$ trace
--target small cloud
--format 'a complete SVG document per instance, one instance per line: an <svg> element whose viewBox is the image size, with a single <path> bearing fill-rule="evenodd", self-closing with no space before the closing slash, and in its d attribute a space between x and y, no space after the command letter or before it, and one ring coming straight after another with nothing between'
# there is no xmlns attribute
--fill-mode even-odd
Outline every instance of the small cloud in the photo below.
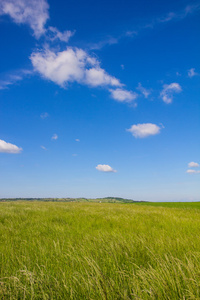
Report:
<svg viewBox="0 0 200 300"><path fill-rule="evenodd" d="M121 69L124 70L124 68L125 68L123 64L121 64Z"/></svg>
<svg viewBox="0 0 200 300"><path fill-rule="evenodd" d="M55 134L50 138L53 140L57 140L58 139L58 135L56 134Z"/></svg>
<svg viewBox="0 0 200 300"><path fill-rule="evenodd" d="M41 145L40 147L44 150L47 150L47 148Z"/></svg>
<svg viewBox="0 0 200 300"><path fill-rule="evenodd" d="M180 93L182 90L181 86L177 83L172 83L168 85L167 84L163 85L163 89L160 94L161 97L164 102L168 104L171 103L172 103L173 99L173 94L176 93Z"/></svg>
<svg viewBox="0 0 200 300"><path fill-rule="evenodd" d="M192 78L193 77L199 75L196 71L195 73L195 68L190 68L192 69L188 70L188 77Z"/></svg>
<svg viewBox="0 0 200 300"><path fill-rule="evenodd" d="M40 116L41 119L45 119L45 118L49 117L49 115L46 111L44 114L43 112Z"/></svg>
<svg viewBox="0 0 200 300"><path fill-rule="evenodd" d="M118 172L111 167L111 166L104 164L98 164L96 167L97 170L103 172L115 172L113 173Z"/></svg>
<svg viewBox="0 0 200 300"><path fill-rule="evenodd" d="M136 31L127 31L125 35L129 37L133 37L137 35L139 33Z"/></svg>
<svg viewBox="0 0 200 300"><path fill-rule="evenodd" d="M120 102L130 102L136 99L137 98L137 94L131 91L129 91L124 89L116 88L118 89L113 90L115 89L109 89L110 93L111 93L111 97L115 100L119 101Z"/></svg>
<svg viewBox="0 0 200 300"><path fill-rule="evenodd" d="M132 132L130 133L136 138L145 138L149 136L159 134L161 129L162 128L156 125L157 124L148 123L144 123L142 124L132 125L130 129L127 129L128 132Z"/></svg>
<svg viewBox="0 0 200 300"><path fill-rule="evenodd" d="M75 139L76 142L80 142L80 139Z"/></svg>
<svg viewBox="0 0 200 300"><path fill-rule="evenodd" d="M89 46L91 50L99 50L106 46L108 46L113 45L118 43L120 39L120 38L121 37L117 38L111 36L103 40L93 44L90 44Z"/></svg>
<svg viewBox="0 0 200 300"><path fill-rule="evenodd" d="M23 149L16 146L16 145L9 143L5 142L4 140L0 140L0 152L3 153L11 153L15 154L20 153Z"/></svg>
<svg viewBox="0 0 200 300"><path fill-rule="evenodd" d="M151 93L151 91L143 87L141 83L139 83L137 89L138 90L143 94L145 98L149 98L148 97Z"/></svg>
<svg viewBox="0 0 200 300"><path fill-rule="evenodd" d="M199 167L200 165L196 162L190 162L189 164L188 162L188 167L191 168Z"/></svg>
<svg viewBox="0 0 200 300"><path fill-rule="evenodd" d="M185 172L191 174L195 174L200 173L200 170L197 170L189 169Z"/></svg>
<svg viewBox="0 0 200 300"><path fill-rule="evenodd" d="M55 27L50 26L49 28L48 26L48 34L46 33L47 34L47 38L48 38L52 41L57 40L61 40L59 41L65 42L67 43L71 37L75 34L75 31L65 30L67 31L61 32Z"/></svg>
<svg viewBox="0 0 200 300"><path fill-rule="evenodd" d="M165 16L163 17L158 19L158 21L157 19L158 23L163 23L168 22L175 18L176 18L176 14L172 12L170 12Z"/></svg>
<svg viewBox="0 0 200 300"><path fill-rule="evenodd" d="M177 70L176 75L177 76L181 76L181 72L180 74Z"/></svg>

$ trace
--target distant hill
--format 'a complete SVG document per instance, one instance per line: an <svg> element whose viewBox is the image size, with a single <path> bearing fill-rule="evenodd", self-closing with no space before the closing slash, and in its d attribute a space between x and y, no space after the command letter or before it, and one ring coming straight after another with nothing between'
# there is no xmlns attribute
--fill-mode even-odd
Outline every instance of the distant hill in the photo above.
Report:
<svg viewBox="0 0 200 300"><path fill-rule="evenodd" d="M87 198L2 198L1 197L0 202L17 201L36 201L53 202L87 202L106 203L125 203L142 202L130 199L126 199L118 197L105 197L103 198L97 198L93 199Z"/></svg>

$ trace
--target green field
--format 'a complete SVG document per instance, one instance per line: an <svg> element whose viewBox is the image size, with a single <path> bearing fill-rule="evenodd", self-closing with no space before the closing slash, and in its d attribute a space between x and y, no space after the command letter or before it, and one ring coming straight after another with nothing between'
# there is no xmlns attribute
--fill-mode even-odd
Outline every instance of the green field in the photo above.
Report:
<svg viewBox="0 0 200 300"><path fill-rule="evenodd" d="M16 201L14 202L0 202L0 299L110 299L159 299L200 299L200 203L178 204L173 202L174 208L164 203L152 203L123 204L115 203L65 202Z"/></svg>

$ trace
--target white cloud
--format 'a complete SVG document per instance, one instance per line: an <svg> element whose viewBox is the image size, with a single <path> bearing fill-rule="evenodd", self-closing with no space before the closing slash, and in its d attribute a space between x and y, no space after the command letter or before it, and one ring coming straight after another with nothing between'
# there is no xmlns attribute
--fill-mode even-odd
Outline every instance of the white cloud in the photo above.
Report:
<svg viewBox="0 0 200 300"><path fill-rule="evenodd" d="M148 97L151 93L151 91L143 87L141 83L139 83L137 89L138 90L143 94L145 98L149 98Z"/></svg>
<svg viewBox="0 0 200 300"><path fill-rule="evenodd" d="M44 114L43 112L40 116L41 119L45 119L45 118L49 117L49 115L46 111Z"/></svg>
<svg viewBox="0 0 200 300"><path fill-rule="evenodd" d="M192 69L188 70L188 76L191 78L198 75L198 74L199 73L195 72L195 68L190 68Z"/></svg>
<svg viewBox="0 0 200 300"><path fill-rule="evenodd" d="M200 173L200 170L197 170L189 169L185 172L191 174L195 174Z"/></svg>
<svg viewBox="0 0 200 300"><path fill-rule="evenodd" d="M153 135L159 134L161 129L162 128L156 125L157 124L148 123L144 123L142 124L132 125L130 129L127 129L127 131L132 133L132 135L136 138L144 138Z"/></svg>
<svg viewBox="0 0 200 300"><path fill-rule="evenodd" d="M41 145L41 147L43 150L47 150L47 148Z"/></svg>
<svg viewBox="0 0 200 300"><path fill-rule="evenodd" d="M118 88L117 89L113 90L115 89L109 89L112 98L120 102L130 102L136 99L137 98L137 94L131 91L128 91L124 89Z"/></svg>
<svg viewBox="0 0 200 300"><path fill-rule="evenodd" d="M190 168L199 167L200 165L198 163L194 162L190 162L189 164L188 162L188 167Z"/></svg>
<svg viewBox="0 0 200 300"><path fill-rule="evenodd" d="M11 153L15 154L20 153L23 149L16 146L16 145L9 143L5 142L4 140L0 140L0 152L5 153Z"/></svg>
<svg viewBox="0 0 200 300"><path fill-rule="evenodd" d="M85 80L86 84L93 86L102 86L106 85L115 86L121 86L121 85L118 79L107 74L105 70L99 67L97 67L95 68L86 69L85 72L85 76L86 76Z"/></svg>
<svg viewBox="0 0 200 300"><path fill-rule="evenodd" d="M68 42L71 37L75 34L75 31L73 31L67 30L63 32L63 33L59 31L56 27L49 26L48 29L47 38L48 36L49 40L53 41L55 40L59 40L64 42Z"/></svg>
<svg viewBox="0 0 200 300"><path fill-rule="evenodd" d="M50 138L53 140L57 140L58 139L58 135L56 134L52 134L54 135Z"/></svg>
<svg viewBox="0 0 200 300"><path fill-rule="evenodd" d="M38 71L44 78L49 79L59 85L63 87L67 82L71 82L75 81L80 82L83 80L84 74L84 68L86 64L87 55L82 49L77 49L67 48L67 50L61 52L55 53L52 51L47 49L42 52L36 52L32 53L31 58L32 63L36 71Z"/></svg>
<svg viewBox="0 0 200 300"><path fill-rule="evenodd" d="M80 139L75 139L76 142L80 142Z"/></svg>
<svg viewBox="0 0 200 300"><path fill-rule="evenodd" d="M43 33L44 35L45 31L44 27L49 17L49 13L48 12L49 6L46 0L1 0L0 3L0 15L1 15L5 14L10 16L15 23L20 24L28 24L32 29L36 38L39 38Z"/></svg>
<svg viewBox="0 0 200 300"><path fill-rule="evenodd" d="M97 170L103 172L118 172L111 167L111 166L104 164L98 164L96 167Z"/></svg>
<svg viewBox="0 0 200 300"><path fill-rule="evenodd" d="M182 90L181 86L177 83L172 83L168 85L166 83L163 87L163 90L161 91L160 96L161 96L163 101L168 104L172 102L173 98L173 94L176 93L180 93Z"/></svg>
<svg viewBox="0 0 200 300"><path fill-rule="evenodd" d="M60 52L55 52L51 50L46 49L41 52L34 52L30 57L35 70L41 74L44 78L48 79L61 86L61 87L65 87L69 82L76 82L94 87L101 86L120 86L122 85L119 80L114 77L109 75L104 69L100 68L100 64L98 60L94 57L90 56L83 50L78 48L73 48L69 47L65 50Z"/></svg>

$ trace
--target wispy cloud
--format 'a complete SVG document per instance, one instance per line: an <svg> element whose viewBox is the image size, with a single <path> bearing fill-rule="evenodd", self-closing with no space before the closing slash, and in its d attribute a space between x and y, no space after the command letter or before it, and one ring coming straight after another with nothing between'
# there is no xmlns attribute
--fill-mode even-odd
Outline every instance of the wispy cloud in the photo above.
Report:
<svg viewBox="0 0 200 300"><path fill-rule="evenodd" d="M50 138L53 140L57 140L58 139L58 135L56 134L52 134L54 135Z"/></svg>
<svg viewBox="0 0 200 300"><path fill-rule="evenodd" d="M196 71L195 73L195 68L190 68L192 69L188 70L188 77L192 78L193 77L199 75Z"/></svg>
<svg viewBox="0 0 200 300"><path fill-rule="evenodd" d="M103 172L111 172L115 173L118 172L111 167L111 166L104 164L98 164L96 167L97 170Z"/></svg>
<svg viewBox="0 0 200 300"><path fill-rule="evenodd" d="M99 50L106 46L117 44L123 40L123 39L130 38L132 39L138 36L143 32L147 30L152 30L159 26L163 24L169 23L173 21L179 21L191 15L200 10L200 3L195 3L197 4L190 4L186 6L182 9L178 11L174 12L169 12L163 15L153 19L146 23L142 24L143 23L139 24L138 25L135 29L130 29L126 31L126 32L114 37L110 36L96 43L92 44L89 45L89 48L93 50L94 49Z"/></svg>
<svg viewBox="0 0 200 300"><path fill-rule="evenodd" d="M139 124L133 125L128 129L126 130L129 132L136 138L146 138L146 137L159 134L161 130L161 127L155 124L149 123L142 123L144 124Z"/></svg>
<svg viewBox="0 0 200 300"><path fill-rule="evenodd" d="M89 49L94 50L99 50L106 46L110 46L118 43L120 39L120 37L113 37L109 36L111 37L106 37L105 39L100 41L96 43L89 44Z"/></svg>
<svg viewBox="0 0 200 300"><path fill-rule="evenodd" d="M46 147L41 145L40 147L44 150L48 150L47 149Z"/></svg>
<svg viewBox="0 0 200 300"><path fill-rule="evenodd" d="M0 152L3 153L9 153L16 154L20 153L23 149L15 145L4 141L5 140L0 140Z"/></svg>
<svg viewBox="0 0 200 300"><path fill-rule="evenodd" d="M11 72L3 75L3 76L0 77L0 90L4 89L8 89L11 85L17 84L26 77L32 74L32 71L30 70L18 70Z"/></svg>
<svg viewBox="0 0 200 300"><path fill-rule="evenodd" d="M166 23L174 21L179 21L191 15L200 10L200 3L195 3L197 4L190 4L186 6L182 9L178 11L174 12L169 12L162 16L158 17L150 22L148 26L148 27L153 29L154 27L160 25L158 24Z"/></svg>
<svg viewBox="0 0 200 300"><path fill-rule="evenodd" d="M67 43L71 37L75 34L75 31L73 31L67 30L63 32L59 31L56 27L50 26L49 26L45 34L48 39L52 41L60 40L61 42L65 42Z"/></svg>
<svg viewBox="0 0 200 300"><path fill-rule="evenodd" d="M143 87L141 83L139 83L137 89L138 90L143 94L145 98L148 98L151 93L151 90L149 90Z"/></svg>
<svg viewBox="0 0 200 300"><path fill-rule="evenodd" d="M41 119L45 119L50 116L49 115L47 112L46 112L42 113L41 113L40 117Z"/></svg>
<svg viewBox="0 0 200 300"><path fill-rule="evenodd" d="M197 170L189 169L185 172L191 174L196 174L200 173L200 170Z"/></svg>
<svg viewBox="0 0 200 300"><path fill-rule="evenodd" d="M176 93L180 93L182 90L181 86L177 83L172 83L168 85L167 84L163 85L163 89L160 94L160 95L163 101L168 104L172 103L173 99L173 94Z"/></svg>
<svg viewBox="0 0 200 300"><path fill-rule="evenodd" d="M80 139L75 139L76 142L80 142Z"/></svg>

